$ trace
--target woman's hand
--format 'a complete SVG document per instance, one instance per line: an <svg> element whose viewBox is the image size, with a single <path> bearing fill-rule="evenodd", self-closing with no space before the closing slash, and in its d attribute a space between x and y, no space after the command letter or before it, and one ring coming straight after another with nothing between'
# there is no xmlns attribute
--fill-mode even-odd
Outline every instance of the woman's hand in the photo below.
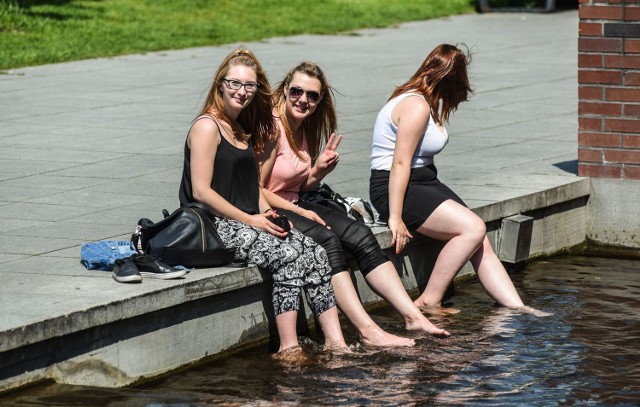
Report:
<svg viewBox="0 0 640 407"><path fill-rule="evenodd" d="M388 226L391 231L392 235L392 239L391 246L395 245L396 250L396 254L399 254L404 248L409 241L409 239L413 237L409 232L404 222L400 219L393 218L389 218L388 222Z"/></svg>
<svg viewBox="0 0 640 407"><path fill-rule="evenodd" d="M255 227L279 237L283 238L287 236L288 232L283 229L269 220L269 216L277 217L278 216L275 212L271 211L269 213L263 214L257 214L251 215L251 221L246 223L251 226Z"/></svg>
<svg viewBox="0 0 640 407"><path fill-rule="evenodd" d="M326 224L322 218L313 211L301 208L300 209L297 213L299 214L299 215L314 221L324 226L326 226Z"/></svg>
<svg viewBox="0 0 640 407"><path fill-rule="evenodd" d="M335 136L335 133L332 133L328 140L324 150L321 153L317 159L315 165L320 172L324 174L327 174L333 170L339 161L339 154L337 151L338 146L342 139L342 135Z"/></svg>

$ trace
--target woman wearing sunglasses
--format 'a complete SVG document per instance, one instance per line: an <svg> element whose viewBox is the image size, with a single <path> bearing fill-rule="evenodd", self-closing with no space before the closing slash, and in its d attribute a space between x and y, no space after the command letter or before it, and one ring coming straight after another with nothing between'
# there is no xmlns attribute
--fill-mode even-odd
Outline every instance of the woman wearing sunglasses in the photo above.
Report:
<svg viewBox="0 0 640 407"><path fill-rule="evenodd" d="M347 266L343 249L354 256L368 284L401 314L408 330L423 330L435 335L449 335L446 331L433 325L412 302L400 280L397 272L380 247L369 227L348 217L344 213L316 204L297 200L300 193L314 187L335 168L339 160L337 148L343 136L332 134L337 122L334 102L329 84L322 70L315 63L303 62L288 72L275 92L273 112L277 133L258 153L260 165L260 177L269 204L293 221L297 229L323 246L327 252L332 270L332 282L339 307L356 328L363 343L376 346L414 346L414 340L393 335L382 330L365 311L354 288Z"/></svg>
<svg viewBox="0 0 640 407"><path fill-rule="evenodd" d="M433 157L442 150L448 141L448 136L443 124L472 91L468 79L467 68L470 58L454 45L442 44L435 48L409 80L394 90L387 103L378 114L374 129L371 162L370 197L382 220L387 221L397 253L401 252L414 232L446 243L438 256L425 290L415 302L418 307L439 308L446 291L458 272L467 261L471 262L483 287L493 299L502 305L512 307L524 306L508 274L494 252L487 238L484 221L472 212L456 194L438 180Z"/></svg>
<svg viewBox="0 0 640 407"><path fill-rule="evenodd" d="M259 185L258 170L253 151L252 134L272 132L274 126L271 111L270 86L261 66L251 51L240 49L227 56L218 69L203 107L189 131L185 145L183 174L179 194L181 205L197 201L205 204L217 215L216 228L225 245L236 249L236 259L251 262L273 273L273 305L280 342L280 352L298 347L296 322L301 290L306 292L309 304L317 318L324 334L326 348L347 350L339 322L326 252L309 238L294 229L288 233L271 221L268 214L270 210Z"/></svg>

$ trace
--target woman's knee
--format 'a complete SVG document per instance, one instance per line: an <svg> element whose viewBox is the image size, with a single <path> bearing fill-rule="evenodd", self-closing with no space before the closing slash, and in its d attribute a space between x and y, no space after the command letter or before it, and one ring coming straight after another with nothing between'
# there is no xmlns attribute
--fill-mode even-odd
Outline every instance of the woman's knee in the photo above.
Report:
<svg viewBox="0 0 640 407"><path fill-rule="evenodd" d="M325 250L331 270L331 276L347 269L346 262L340 240L332 231L321 225L319 225L304 233L316 243L322 247Z"/></svg>
<svg viewBox="0 0 640 407"><path fill-rule="evenodd" d="M477 215L473 214L467 221L466 229L462 232L466 236L471 240L475 242L480 246L484 240L486 236L486 225L484 221L479 217Z"/></svg>
<svg viewBox="0 0 640 407"><path fill-rule="evenodd" d="M355 258L361 272L365 276L371 271L388 260L381 248L375 236L369 227L358 222L354 222L341 239L343 245L348 252Z"/></svg>
<svg viewBox="0 0 640 407"><path fill-rule="evenodd" d="M440 205L417 230L418 233L440 240L449 240L453 238L460 237L480 245L486 234L486 226L483 220L473 212L467 208L453 201L449 200Z"/></svg>

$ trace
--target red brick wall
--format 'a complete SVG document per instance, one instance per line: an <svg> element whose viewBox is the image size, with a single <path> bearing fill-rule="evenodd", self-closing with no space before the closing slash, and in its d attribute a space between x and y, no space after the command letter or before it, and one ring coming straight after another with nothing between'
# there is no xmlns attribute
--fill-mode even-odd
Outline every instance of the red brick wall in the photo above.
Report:
<svg viewBox="0 0 640 407"><path fill-rule="evenodd" d="M580 0L579 15L578 65L579 99L578 111L579 123L578 146L578 175L593 177L640 179L640 0Z"/></svg>

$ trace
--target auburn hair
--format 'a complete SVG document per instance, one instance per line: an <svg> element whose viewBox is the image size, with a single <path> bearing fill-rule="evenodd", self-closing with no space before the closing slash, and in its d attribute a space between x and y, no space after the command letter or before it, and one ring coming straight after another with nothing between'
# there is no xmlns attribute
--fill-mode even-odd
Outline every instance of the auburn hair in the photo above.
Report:
<svg viewBox="0 0 640 407"><path fill-rule="evenodd" d="M214 77L213 82L204 103L199 115L210 114L230 124L235 135L246 142L253 137L253 148L261 152L264 148L264 139L261 134L273 134L275 128L271 110L271 88L265 72L252 51L243 48L239 48L228 55L220 65ZM256 74L258 88L250 104L241 111L237 119L237 124L228 116L224 108L221 88L223 80L232 66L244 66L252 69Z"/></svg>
<svg viewBox="0 0 640 407"><path fill-rule="evenodd" d="M408 92L416 92L422 94L431 108L431 113L434 121L441 125L443 120L448 122L450 114L454 112L460 103L468 100L469 93L474 93L469 83L467 67L471 61L470 51L464 52L456 46L448 44L441 44L432 50L412 77L404 84L396 87L389 100Z"/></svg>

